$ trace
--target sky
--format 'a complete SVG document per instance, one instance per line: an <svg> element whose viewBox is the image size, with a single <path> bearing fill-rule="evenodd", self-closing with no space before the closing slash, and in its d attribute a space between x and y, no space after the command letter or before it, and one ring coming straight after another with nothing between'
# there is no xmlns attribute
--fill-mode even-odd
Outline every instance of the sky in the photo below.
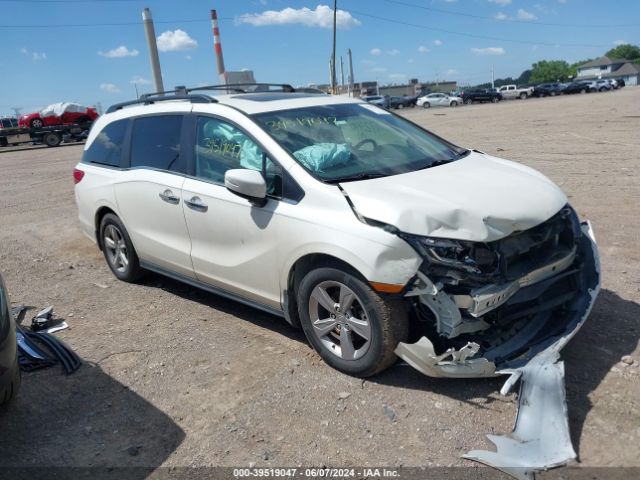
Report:
<svg viewBox="0 0 640 480"><path fill-rule="evenodd" d="M321 0L0 0L0 29L3 53L0 57L0 115L11 114L14 106L26 113L56 102L74 101L89 105L107 105L135 98L137 88L140 93L154 91L141 14L144 7L152 9L165 88L181 85L194 86L220 83L216 70L209 9L217 9L225 64L228 71L253 70L257 81L303 85L328 83L332 39L333 1ZM640 44L640 1L632 0L603 1L599 0L338 0L337 61L340 82L340 55L344 59L346 80L347 48L352 50L355 81L378 81L382 84L403 83L414 77L421 81L454 80L463 85L490 82L492 67L496 78L519 75L535 61L561 59L571 62L598 57L618 43Z"/></svg>

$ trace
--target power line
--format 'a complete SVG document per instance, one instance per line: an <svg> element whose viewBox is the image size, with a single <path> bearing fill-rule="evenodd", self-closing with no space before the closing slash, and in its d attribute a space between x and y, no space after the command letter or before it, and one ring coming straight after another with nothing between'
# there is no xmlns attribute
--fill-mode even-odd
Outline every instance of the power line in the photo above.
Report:
<svg viewBox="0 0 640 480"><path fill-rule="evenodd" d="M410 7L452 15L502 22L520 23L534 25L565 27L588 28L609 28L632 27L640 26L638 23L634 24L573 24L555 23L536 21L523 20L511 18L498 19L494 17L473 14L425 6L397 0L384 0L385 2Z"/></svg>
<svg viewBox="0 0 640 480"><path fill-rule="evenodd" d="M138 25L139 26L143 25L142 21L136 21L134 22L122 22L100 23L89 23L67 24L33 24L11 25L0 25L0 28L49 28L94 27L126 26ZM210 23L210 20L204 19L184 19L182 20L178 20L162 21L154 20L154 24L195 23ZM231 18L219 18L219 20L234 20ZM1 3L4 0L0 0Z"/></svg>
<svg viewBox="0 0 640 480"><path fill-rule="evenodd" d="M487 36L462 32L416 24L373 15L363 12L350 9L351 12L361 16L372 18L378 20L426 30L433 31L474 38L504 42L529 45L577 47L584 47L607 48L610 46L608 45L581 44L573 43L567 43L561 44L553 42L520 40L497 37Z"/></svg>
<svg viewBox="0 0 640 480"><path fill-rule="evenodd" d="M115 3L113 2L128 3L144 2L148 3L149 0L0 0L0 3L29 3L48 4L71 3Z"/></svg>

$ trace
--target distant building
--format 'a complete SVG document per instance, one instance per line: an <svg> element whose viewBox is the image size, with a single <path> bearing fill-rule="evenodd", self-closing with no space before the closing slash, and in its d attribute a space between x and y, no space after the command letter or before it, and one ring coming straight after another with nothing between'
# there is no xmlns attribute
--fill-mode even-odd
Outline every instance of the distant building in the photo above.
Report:
<svg viewBox="0 0 640 480"><path fill-rule="evenodd" d="M623 79L626 85L639 85L640 65L633 63L633 61L625 59L611 59L604 56L581 65L577 67L577 73L576 80L613 79Z"/></svg>
<svg viewBox="0 0 640 480"><path fill-rule="evenodd" d="M376 95L379 88L379 95L400 96L415 96L435 92L442 92L447 93L457 89L457 82L453 81L448 81L424 83L419 83L417 79L411 79L408 84L396 85L379 85L375 82L363 82L357 86L354 90L362 95Z"/></svg>

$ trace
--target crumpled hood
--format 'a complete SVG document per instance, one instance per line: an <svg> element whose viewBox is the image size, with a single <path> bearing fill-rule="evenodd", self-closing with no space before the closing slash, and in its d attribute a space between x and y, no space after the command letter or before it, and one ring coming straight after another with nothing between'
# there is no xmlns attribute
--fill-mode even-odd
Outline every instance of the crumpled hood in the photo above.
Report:
<svg viewBox="0 0 640 480"><path fill-rule="evenodd" d="M341 187L349 196L359 214L364 217L391 225L406 233L427 236L486 242L501 239L516 231L529 229L548 219L567 203L567 198L557 186L542 174L526 166L473 151L466 157L452 163L409 173L375 179L341 183Z"/></svg>

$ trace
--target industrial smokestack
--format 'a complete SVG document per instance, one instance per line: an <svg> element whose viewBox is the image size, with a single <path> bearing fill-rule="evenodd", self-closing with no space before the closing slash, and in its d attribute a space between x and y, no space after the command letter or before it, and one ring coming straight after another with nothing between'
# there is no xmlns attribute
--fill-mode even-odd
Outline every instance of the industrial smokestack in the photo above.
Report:
<svg viewBox="0 0 640 480"><path fill-rule="evenodd" d="M153 78L154 78L155 89L158 93L164 91L160 65L154 27L151 13L148 7L143 10L142 15L145 31L149 52L150 61L152 69Z"/></svg>
<svg viewBox="0 0 640 480"><path fill-rule="evenodd" d="M217 18L217 14L216 10L211 10L211 19L214 41L214 51L216 56L217 66L217 71L220 76L223 83L227 84L227 78L222 51L220 36Z"/></svg>

